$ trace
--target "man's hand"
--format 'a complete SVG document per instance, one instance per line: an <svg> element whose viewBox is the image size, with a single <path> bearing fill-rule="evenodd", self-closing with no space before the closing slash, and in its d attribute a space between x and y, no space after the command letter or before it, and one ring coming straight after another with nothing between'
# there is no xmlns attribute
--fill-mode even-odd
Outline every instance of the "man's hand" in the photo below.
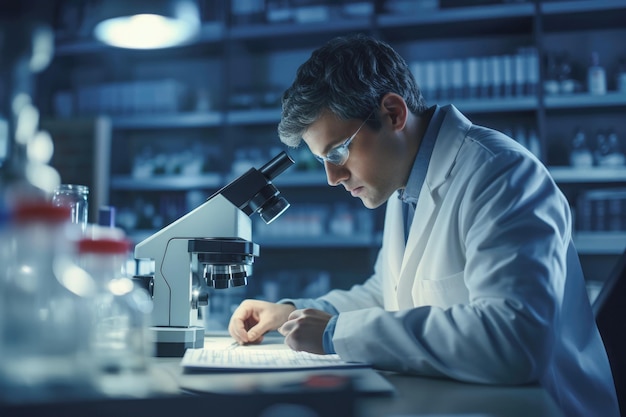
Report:
<svg viewBox="0 0 626 417"><path fill-rule="evenodd" d="M265 334L269 331L277 329L287 321L289 314L295 310L294 306L290 304L277 304L264 301L254 300L244 300L234 312L230 320L228 329L231 336L240 344L253 343L261 343Z"/></svg>
<svg viewBox="0 0 626 417"><path fill-rule="evenodd" d="M289 316L288 319L278 330L285 338L285 343L292 349L296 351L305 351L317 354L324 354L323 343L323 334L327 324L333 316L323 311L313 309L294 310Z"/></svg>

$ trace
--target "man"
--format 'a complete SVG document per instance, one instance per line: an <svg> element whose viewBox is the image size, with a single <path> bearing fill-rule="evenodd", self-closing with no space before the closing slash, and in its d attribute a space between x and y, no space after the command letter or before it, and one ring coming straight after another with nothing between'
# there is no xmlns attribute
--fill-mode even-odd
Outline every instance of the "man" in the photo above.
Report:
<svg viewBox="0 0 626 417"><path fill-rule="evenodd" d="M619 416L618 407L608 360L593 317L577 255L572 244L570 206L541 162L519 144L497 131L474 125L453 106L427 106L404 60L385 43L362 36L335 39L319 49L299 69L291 87L284 93L282 117L278 130L282 143L295 147L303 140L325 168L329 185L341 185L370 209L387 203L382 246L371 278L347 291L337 289L316 300L282 300L277 304L247 299L234 312L229 325L230 335L242 344L260 342L267 331L278 329L291 348L320 354L337 352L343 360L367 362L380 369L490 384L522 384L540 382L568 416Z"/></svg>

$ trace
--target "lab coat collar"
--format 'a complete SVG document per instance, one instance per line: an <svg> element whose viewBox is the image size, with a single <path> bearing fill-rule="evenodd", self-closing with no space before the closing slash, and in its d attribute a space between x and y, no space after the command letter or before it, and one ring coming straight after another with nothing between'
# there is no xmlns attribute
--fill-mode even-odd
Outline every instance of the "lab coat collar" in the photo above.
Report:
<svg viewBox="0 0 626 417"><path fill-rule="evenodd" d="M458 153L471 126L471 122L452 105L448 105L441 108L444 114L443 121L439 129L427 173L425 182L420 191L415 214L415 218L411 226L410 231L403 254L398 282L398 303L400 308L409 308L415 305L411 289L414 284L415 272L418 268L426 241L419 238L426 235L438 208L436 202L440 197L436 197L436 191L447 179L455 163ZM399 216L393 216L402 219L401 207L398 203ZM396 238L402 240L403 234L396 234ZM405 242L398 242L395 244L400 245Z"/></svg>
<svg viewBox="0 0 626 417"><path fill-rule="evenodd" d="M429 190L421 189L420 198L422 193L429 191L431 193L442 184L448 177L453 168L459 151L463 143L463 139L467 136L472 124L454 105L447 105L440 108L444 114L444 119L438 132L434 149L430 160L436 162L430 164L426 177L426 185Z"/></svg>

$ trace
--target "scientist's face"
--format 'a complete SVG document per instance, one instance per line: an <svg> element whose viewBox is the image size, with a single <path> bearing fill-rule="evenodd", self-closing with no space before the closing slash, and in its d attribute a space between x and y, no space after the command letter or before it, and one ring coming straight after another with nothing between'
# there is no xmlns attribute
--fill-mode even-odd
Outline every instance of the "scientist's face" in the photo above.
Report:
<svg viewBox="0 0 626 417"><path fill-rule="evenodd" d="M348 157L343 165L337 165L327 161L323 161L326 172L328 184L332 186L342 185L354 197L360 198L365 206L371 209L379 207L397 190L405 186L407 174L403 160L407 158L406 146L404 142L394 129L385 119L388 115L382 114L382 127L380 131L374 131L358 119L348 120L342 120L326 110L320 118L309 127L303 136L304 141L314 155L325 158L330 150L344 144L346 140L356 133L348 147L349 153Z"/></svg>

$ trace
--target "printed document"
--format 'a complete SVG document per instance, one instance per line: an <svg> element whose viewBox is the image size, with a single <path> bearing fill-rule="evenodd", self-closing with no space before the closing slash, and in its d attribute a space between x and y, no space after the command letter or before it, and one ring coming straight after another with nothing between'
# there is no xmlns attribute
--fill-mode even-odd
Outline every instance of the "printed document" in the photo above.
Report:
<svg viewBox="0 0 626 417"><path fill-rule="evenodd" d="M217 347L206 346L201 349L187 349L181 363L184 368L190 369L211 371L258 371L281 370L326 369L371 367L370 365L362 363L346 362L340 359L339 355L334 354L326 355L319 355L306 352L297 352L288 348L280 349L265 349L261 346L238 346L233 345L225 347Z"/></svg>

